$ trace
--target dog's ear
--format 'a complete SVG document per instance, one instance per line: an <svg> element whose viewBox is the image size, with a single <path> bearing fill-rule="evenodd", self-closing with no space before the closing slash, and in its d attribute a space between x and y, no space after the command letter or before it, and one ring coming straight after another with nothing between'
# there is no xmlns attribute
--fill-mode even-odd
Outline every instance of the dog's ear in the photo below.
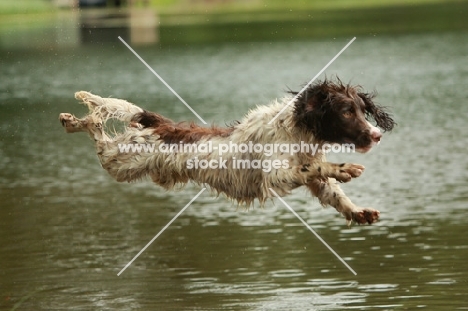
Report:
<svg viewBox="0 0 468 311"><path fill-rule="evenodd" d="M322 81L318 81L314 84L308 87L304 92L304 100L307 101L308 109L319 109L326 105L330 104L331 99L330 95L338 85L335 84L327 80Z"/></svg>
<svg viewBox="0 0 468 311"><path fill-rule="evenodd" d="M297 101L299 101L302 107L309 111L317 108L321 105L326 103L330 98L330 91L338 86L327 80L322 81L318 81L304 89L302 93L297 97ZM289 93L296 96L300 93L289 90Z"/></svg>
<svg viewBox="0 0 468 311"><path fill-rule="evenodd" d="M396 124L390 114L386 112L384 107L374 104L373 99L375 96L375 94L362 93L358 93L358 96L362 99L365 104L366 116L371 117L376 121L378 127L379 127L386 131L391 131Z"/></svg>
<svg viewBox="0 0 468 311"><path fill-rule="evenodd" d="M291 92L289 93L297 97L295 104L294 111L295 117L298 123L304 126L304 128L311 130L317 139L321 139L324 133L323 124L323 120L329 109L330 111L330 83L326 80L322 82L319 81L311 85L298 95L298 92Z"/></svg>

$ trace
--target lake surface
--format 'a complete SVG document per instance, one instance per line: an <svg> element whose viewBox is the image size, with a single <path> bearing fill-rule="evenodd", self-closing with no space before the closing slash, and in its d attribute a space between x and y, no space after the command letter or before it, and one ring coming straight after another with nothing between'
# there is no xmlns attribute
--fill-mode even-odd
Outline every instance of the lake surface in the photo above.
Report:
<svg viewBox="0 0 468 311"><path fill-rule="evenodd" d="M57 120L61 111L83 115L87 110L75 103L74 91L86 90L105 96L121 97L176 120L198 120L121 42L64 49L0 51L0 182L0 310L347 310L466 310L468 306L468 241L466 237L468 212L467 108L468 50L467 32L411 35L360 37L325 71L328 77L338 76L344 81L360 84L369 91L378 90L378 103L391 108L398 124L394 131L385 135L381 144L367 155L347 154L333 155L330 160L361 163L367 167L363 176L342 187L350 197L359 206L371 206L381 211L381 221L371 226L346 226L344 219L331 208L324 209L306 191L299 189L285 199L358 274L353 276L277 199L265 207L242 211L223 197L217 198L206 191L121 275L116 275L200 189L191 185L178 192L166 192L147 181L129 184L118 184L99 167L90 138L83 134L66 134ZM240 118L251 108L282 96L288 88L299 91L352 37L308 42L240 43L135 49L206 121L222 125Z"/></svg>

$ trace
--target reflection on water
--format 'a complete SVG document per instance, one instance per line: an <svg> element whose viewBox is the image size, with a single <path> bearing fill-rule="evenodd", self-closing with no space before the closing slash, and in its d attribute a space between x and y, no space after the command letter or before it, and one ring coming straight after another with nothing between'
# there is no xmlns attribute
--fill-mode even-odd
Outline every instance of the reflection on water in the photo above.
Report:
<svg viewBox="0 0 468 311"><path fill-rule="evenodd" d="M177 193L165 192L147 182L132 184L117 184L99 167L91 142L85 135L66 135L57 121L59 112L85 113L84 108L75 104L73 92L81 89L128 99L177 120L196 118L124 47L119 45L36 53L22 52L15 53L1 52L0 119L0 167L1 171L0 248L1 252L0 305L2 309L144 309L261 310L307 309L330 310L378 308L384 310L426 307L434 311L466 307L467 274L465 267L468 245L464 238L466 228L468 181L465 151L468 112L465 106L464 82L468 75L465 63L467 44L464 34L435 35L374 38L359 38L327 71L328 76L338 73L343 80L362 84L367 90L378 89L380 103L392 107L399 125L392 133L386 134L379 148L366 155L332 155L332 159L361 163L366 166L365 175L342 187L357 204L379 208L383 219L375 225L346 227L344 220L332 209L323 209L301 189L285 199L359 273L355 277L278 202L248 211L237 211L232 203L205 193L118 278L117 273L199 190L192 185ZM312 77L344 45L345 39L327 42L263 43L215 45L184 49L142 49L138 52L205 119L220 124L239 118L251 107L279 96L289 87L295 89Z"/></svg>

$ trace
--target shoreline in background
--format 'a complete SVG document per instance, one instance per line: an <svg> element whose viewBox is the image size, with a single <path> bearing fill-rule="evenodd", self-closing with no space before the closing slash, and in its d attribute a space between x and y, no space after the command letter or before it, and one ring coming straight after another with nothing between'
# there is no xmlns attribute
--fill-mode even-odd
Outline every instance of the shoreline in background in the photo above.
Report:
<svg viewBox="0 0 468 311"><path fill-rule="evenodd" d="M321 1L301 6L294 1L282 6L275 1L266 1L274 4L261 7L254 5L249 6L242 2L237 5L208 5L206 10L202 10L200 5L182 8L176 5L162 7L152 6L156 11L158 23L159 45L164 46L204 43L264 41L291 41L329 37L356 36L367 36L445 31L459 31L468 30L466 23L467 1L416 1L416 4L408 4L406 0L395 3L370 1L362 3L351 1L341 3L347 5L341 7L334 3L327 4ZM41 47L55 45L48 30L63 28L62 35L67 29L63 27L79 28L78 24L73 25L68 16L78 13L76 9L60 9L45 6L33 5L28 13L20 13L16 10L8 10L0 6L0 49L16 48L26 46L37 41ZM129 8L122 8L113 10L125 11ZM9 14L4 12L15 12Z"/></svg>

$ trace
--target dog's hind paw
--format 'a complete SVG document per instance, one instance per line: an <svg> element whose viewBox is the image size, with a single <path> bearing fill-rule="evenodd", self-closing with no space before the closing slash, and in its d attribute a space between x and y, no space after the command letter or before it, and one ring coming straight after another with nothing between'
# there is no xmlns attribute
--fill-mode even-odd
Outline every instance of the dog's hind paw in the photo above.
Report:
<svg viewBox="0 0 468 311"><path fill-rule="evenodd" d="M96 96L92 94L92 93L84 91L79 91L75 93L75 97L78 101L79 100L85 101L85 100L94 96Z"/></svg>
<svg viewBox="0 0 468 311"><path fill-rule="evenodd" d="M65 129L67 133L81 132L86 130L85 129L86 125L86 121L77 118L73 115L69 113L62 113L59 115L59 119L62 125Z"/></svg>

